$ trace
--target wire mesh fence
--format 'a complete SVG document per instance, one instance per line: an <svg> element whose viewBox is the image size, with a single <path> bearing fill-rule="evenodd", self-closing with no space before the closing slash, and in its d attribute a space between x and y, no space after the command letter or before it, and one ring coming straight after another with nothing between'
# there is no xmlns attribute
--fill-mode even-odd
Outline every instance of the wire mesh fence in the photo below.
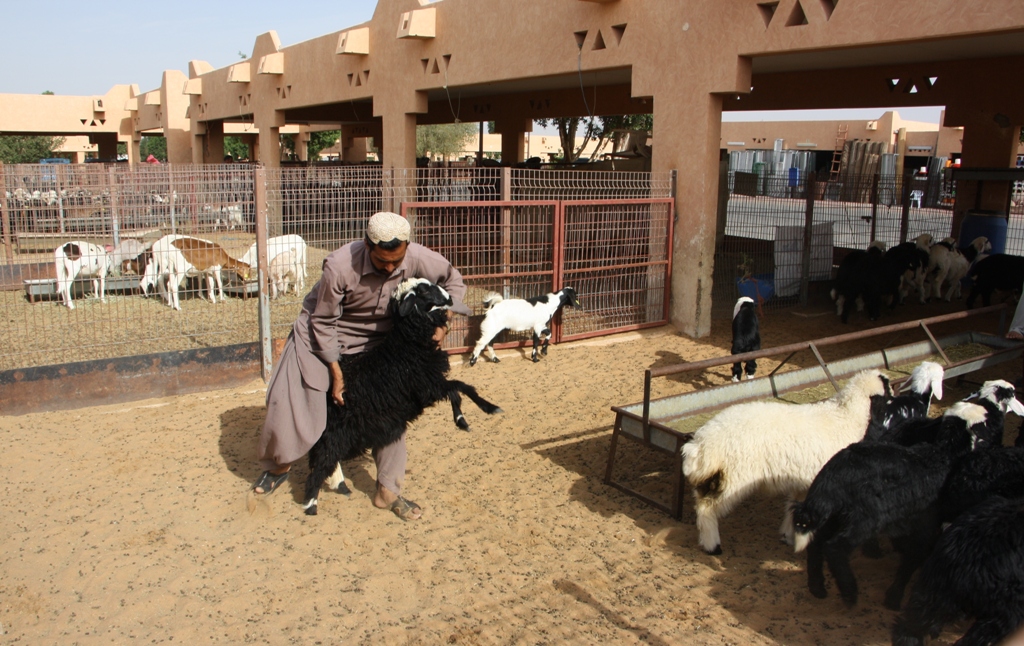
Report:
<svg viewBox="0 0 1024 646"><path fill-rule="evenodd" d="M798 304L802 280L812 285L833 279L833 269L849 249L865 249L872 241L879 240L888 248L927 232L937 241L949 236L959 237L960 231L952 232L953 208L957 184L946 177L845 176L839 181L809 181L807 176L792 177L733 172L728 175L728 199L724 222L720 222L715 257L713 309L714 316L731 316L733 302L740 296L749 296L769 311ZM1005 253L1024 255L1024 202L1012 199L1005 230ZM805 268L803 258L805 244L811 259ZM807 242L804 238L808 223L811 227ZM957 240L962 246L971 240Z"/></svg>
<svg viewBox="0 0 1024 646"><path fill-rule="evenodd" d="M671 194L672 174L596 173L592 178L576 171L524 171L498 168L384 169L377 167L295 167L264 169L244 164L135 166L87 164L1 166L2 243L0 261L0 312L7 324L0 329L0 370L260 342L256 217L265 214L268 262L286 251L301 252L301 276L291 275L287 292L269 300L270 337L281 340L290 332L304 296L320 277L322 261L331 251L362 236L369 216L380 210L400 211L407 202L416 240L449 257L471 285L468 303L478 305L487 290L523 297L551 291L557 279L575 280L581 293L601 295L584 299L587 314L566 320L569 334L601 333L664 321L672 201L650 199ZM57 248L77 257L73 273L89 262L88 244L102 248L110 263L101 300L84 272L70 282L71 310L57 292ZM216 272L195 255L197 246L221 251L223 297L207 283ZM180 253L189 263L180 284L178 310L172 308L170 257ZM474 340L468 320L445 341L449 349L467 348ZM618 200L617 204L578 204L564 209L560 200L571 198ZM544 204L528 200L524 192L542 189L550 197ZM565 239L566 270L560 269L561 239ZM146 266L156 268L147 280Z"/></svg>

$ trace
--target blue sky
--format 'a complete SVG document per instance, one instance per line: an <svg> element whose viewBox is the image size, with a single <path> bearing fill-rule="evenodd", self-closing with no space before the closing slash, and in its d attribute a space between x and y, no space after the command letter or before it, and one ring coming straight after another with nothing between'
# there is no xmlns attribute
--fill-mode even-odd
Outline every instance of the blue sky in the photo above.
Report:
<svg viewBox="0 0 1024 646"><path fill-rule="evenodd" d="M371 20L377 0L302 0L295 2L260 0L232 3L221 0L181 0L171 3L106 0L99 2L44 0L35 3L9 0L3 1L5 30L0 41L0 93L35 94L48 90L65 95L102 95L113 85L137 83L143 92L159 87L163 70L174 69L187 73L189 60L204 60L219 69L240 59L239 52L250 55L257 36L274 29L284 47ZM755 113L725 113L724 121L760 121L817 119L873 119L879 117L886 108L863 110L844 110ZM940 108L899 108L902 118L937 123Z"/></svg>

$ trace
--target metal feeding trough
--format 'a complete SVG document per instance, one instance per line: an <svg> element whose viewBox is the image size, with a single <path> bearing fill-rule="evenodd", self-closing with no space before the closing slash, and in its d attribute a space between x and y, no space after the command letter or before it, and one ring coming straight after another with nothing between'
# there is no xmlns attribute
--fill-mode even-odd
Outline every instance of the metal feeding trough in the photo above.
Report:
<svg viewBox="0 0 1024 646"><path fill-rule="evenodd" d="M27 297L33 303L44 300L51 300L57 298L57 285L55 279L27 279L23 281ZM139 287L140 277L136 275L106 277L104 289L105 293L138 291ZM91 279L76 279L72 284L72 293L74 297L82 297L92 290Z"/></svg>
<svg viewBox="0 0 1024 646"><path fill-rule="evenodd" d="M893 380L898 384L909 375L910 365L934 356L943 363L946 380L1023 356L1024 344L996 335L971 331L936 339L930 330L929 325L1000 311L999 330L1005 330L1006 305L998 305L805 342L720 358L648 369L645 373L644 400L635 404L611 407L616 414L604 482L679 519L682 515L683 478L680 448L692 437L694 428L687 428L685 421L742 402L770 398L829 382L836 391L840 388L838 382L864 369L902 370L906 376ZM673 492L670 504L655 500L612 479L619 439L628 439L652 450L673 455ZM712 367L777 355L787 355L772 373L763 377L652 400L650 396L652 378L688 372L702 371ZM916 328L920 328L927 338L922 341L839 360L826 364L817 348ZM811 350L820 365L781 373L777 372L793 355L802 350ZM966 344L978 344L990 350L959 361L951 361L946 349Z"/></svg>
<svg viewBox="0 0 1024 646"><path fill-rule="evenodd" d="M249 280L243 281L236 271L232 269L222 269L222 278L224 286L224 293L243 298L253 297L259 294L259 286L258 279L254 276Z"/></svg>

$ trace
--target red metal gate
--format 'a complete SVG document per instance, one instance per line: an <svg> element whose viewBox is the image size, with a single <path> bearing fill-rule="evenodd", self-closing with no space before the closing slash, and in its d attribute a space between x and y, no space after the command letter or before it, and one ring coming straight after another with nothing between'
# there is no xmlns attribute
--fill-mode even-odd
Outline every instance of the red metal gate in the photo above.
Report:
<svg viewBox="0 0 1024 646"><path fill-rule="evenodd" d="M552 324L553 342L578 339L667 324L670 287L673 198L654 199L497 201L479 202L411 202L402 204L402 214L410 220L416 241L444 255L461 271L468 288L466 301L475 311L468 321L457 317L444 346L452 353L470 350L478 337L478 325L484 314L482 299L492 290L505 296L522 298L548 293L567 285L576 288L584 308L566 308ZM516 347L530 341L530 332L504 332L494 347Z"/></svg>

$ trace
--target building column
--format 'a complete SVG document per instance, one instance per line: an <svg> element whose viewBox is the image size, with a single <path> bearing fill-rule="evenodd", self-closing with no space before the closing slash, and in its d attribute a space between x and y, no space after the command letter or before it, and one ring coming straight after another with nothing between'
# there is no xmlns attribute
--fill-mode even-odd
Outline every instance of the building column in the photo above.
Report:
<svg viewBox="0 0 1024 646"><path fill-rule="evenodd" d="M90 135L90 143L98 146L98 157L101 159L107 159L114 160L117 156L117 150L118 138L117 134L111 133L103 133ZM136 159L138 154L136 150Z"/></svg>
<svg viewBox="0 0 1024 646"><path fill-rule="evenodd" d="M719 197L718 193L722 98L709 92L692 90L676 96L656 96L654 102L654 120L657 144L652 151L652 172L667 172L678 168L676 200L676 221L674 227L670 320L681 332L694 337L703 337L711 332L712 282Z"/></svg>
<svg viewBox="0 0 1024 646"><path fill-rule="evenodd" d="M961 168L1014 168L1021 132L1020 115L1010 110L986 109L980 107L973 110L962 110L957 112L958 124L964 127L961 152ZM956 187L956 197L950 235L957 236L968 211L978 209L1006 213L1012 183L1007 181L977 181L959 180Z"/></svg>
<svg viewBox="0 0 1024 646"><path fill-rule="evenodd" d="M526 146L524 134L532 131L533 123L531 119L512 118L495 120L495 129L501 136L501 161L503 165L512 166L525 160Z"/></svg>
<svg viewBox="0 0 1024 646"><path fill-rule="evenodd" d="M225 154L224 141L224 121L212 121L210 122L205 122L206 128L206 132L202 139L201 152L201 163L214 164L222 163Z"/></svg>
<svg viewBox="0 0 1024 646"><path fill-rule="evenodd" d="M254 161L258 161L268 168L280 166L281 158L280 129L286 125L284 111L271 110L266 112L258 111L254 116L254 121L258 131L258 148L255 152Z"/></svg>
<svg viewBox="0 0 1024 646"><path fill-rule="evenodd" d="M306 128L301 128L299 132L294 135L295 146L295 150L298 160L304 162L309 162L309 154L308 145L311 138L310 131Z"/></svg>
<svg viewBox="0 0 1024 646"><path fill-rule="evenodd" d="M401 112L400 113L384 114L382 121L382 143L380 147L383 167L387 168L412 169L416 167L416 135L417 119L416 114Z"/></svg>

